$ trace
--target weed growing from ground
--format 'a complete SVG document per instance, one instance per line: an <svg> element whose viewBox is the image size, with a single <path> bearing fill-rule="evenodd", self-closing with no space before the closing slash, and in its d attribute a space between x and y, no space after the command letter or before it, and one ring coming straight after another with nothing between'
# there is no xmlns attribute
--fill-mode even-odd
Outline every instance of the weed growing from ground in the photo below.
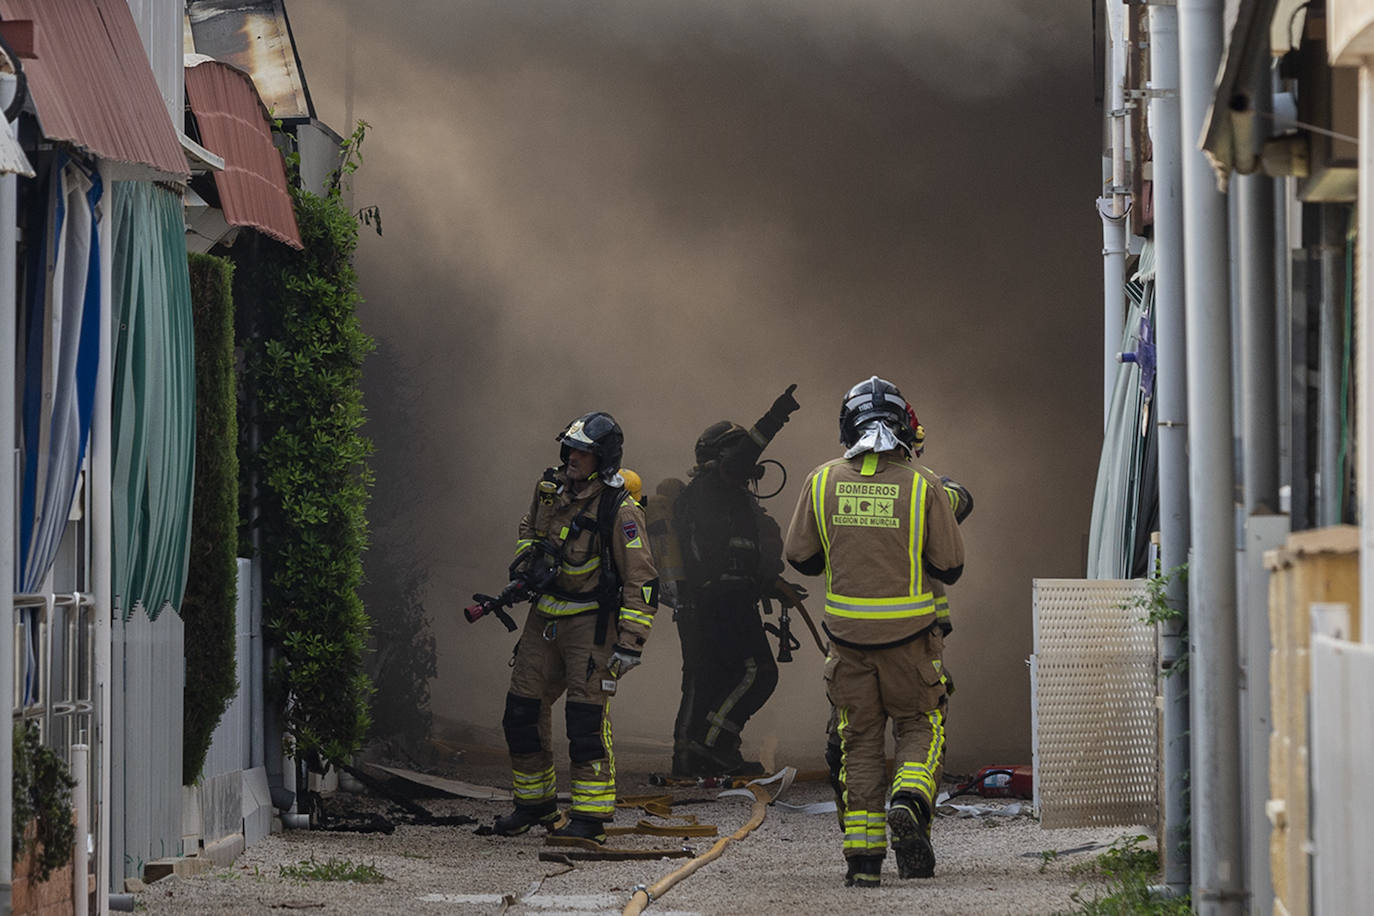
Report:
<svg viewBox="0 0 1374 916"><path fill-rule="evenodd" d="M312 857L295 865L280 866L280 873L282 877L311 881L352 881L358 883L382 883L386 876L370 863L354 863L350 861L331 858L324 862L317 861Z"/></svg>
<svg viewBox="0 0 1374 916"><path fill-rule="evenodd" d="M1192 913L1189 898L1162 899L1151 894L1149 889L1159 876L1159 858L1156 850L1143 848L1139 845L1148 839L1145 835L1122 836L1105 852L1098 856L1085 870L1093 878L1093 884L1075 890L1071 896L1076 908L1068 912L1077 916L1187 916Z"/></svg>

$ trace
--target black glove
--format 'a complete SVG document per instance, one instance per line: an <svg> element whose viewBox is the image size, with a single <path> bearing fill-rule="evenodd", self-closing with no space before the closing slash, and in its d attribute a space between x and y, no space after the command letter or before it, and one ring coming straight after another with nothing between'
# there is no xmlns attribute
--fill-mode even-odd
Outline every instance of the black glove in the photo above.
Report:
<svg viewBox="0 0 1374 916"><path fill-rule="evenodd" d="M767 412L759 420L755 425L755 429L759 432L765 441L770 441L787 421L791 413L799 409L800 405L791 394L797 387L795 383L788 387L784 393L777 398Z"/></svg>
<svg viewBox="0 0 1374 916"><path fill-rule="evenodd" d="M797 386L794 382L774 401L768 413L776 417L780 417L781 422L786 422L790 415L801 407L792 394Z"/></svg>

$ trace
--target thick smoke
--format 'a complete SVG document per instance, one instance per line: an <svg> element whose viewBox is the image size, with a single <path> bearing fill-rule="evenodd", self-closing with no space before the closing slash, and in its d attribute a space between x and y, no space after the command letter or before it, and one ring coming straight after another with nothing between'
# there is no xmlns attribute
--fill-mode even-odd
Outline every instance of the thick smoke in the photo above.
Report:
<svg viewBox="0 0 1374 916"><path fill-rule="evenodd" d="M1101 427L1096 191L1099 166L1089 10L1053 2L930 4L869 0L747 2L462 2L434 0L400 5L291 0L289 12L319 115L343 133L345 110L371 123L355 187L357 203L381 206L387 235L365 237L359 253L367 329L385 339L418 396L405 426L386 407L393 380L371 376L369 398L380 502L421 492L411 523L429 570L428 604L440 650L432 707L440 727L494 729L501 715L511 638L492 620L471 627L457 612L472 592L500 589L518 522L539 472L558 458L553 436L569 419L593 408L614 412L627 433L626 460L648 484L686 472L697 433L722 417L749 424L792 381L803 406L767 452L791 473L784 494L765 504L785 527L807 469L836 455L839 394L874 372L901 385L929 431L928 463L971 488L978 507L965 526L968 571L950 595L956 622L948 659L958 683L949 732L950 769L1030 760L1029 689L1024 660L1031 650L1031 578L1079 575ZM746 731L746 752L773 733L793 760L815 764L825 715L819 656L806 647L783 672L777 695ZM645 658L613 705L619 736L667 743L677 702L677 637L665 611Z"/></svg>

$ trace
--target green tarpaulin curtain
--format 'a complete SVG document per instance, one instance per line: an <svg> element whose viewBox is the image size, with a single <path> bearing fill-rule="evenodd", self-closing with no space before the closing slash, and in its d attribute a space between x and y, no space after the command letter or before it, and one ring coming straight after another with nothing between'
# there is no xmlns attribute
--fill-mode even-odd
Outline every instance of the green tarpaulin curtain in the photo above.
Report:
<svg viewBox="0 0 1374 916"><path fill-rule="evenodd" d="M116 608L125 620L138 607L154 618L165 608L179 609L186 583L191 519L195 431L194 340L182 201L178 195L149 182L116 182L112 185L114 246L113 291L119 320L115 340L113 423L114 434L113 485L114 494L113 575Z"/></svg>

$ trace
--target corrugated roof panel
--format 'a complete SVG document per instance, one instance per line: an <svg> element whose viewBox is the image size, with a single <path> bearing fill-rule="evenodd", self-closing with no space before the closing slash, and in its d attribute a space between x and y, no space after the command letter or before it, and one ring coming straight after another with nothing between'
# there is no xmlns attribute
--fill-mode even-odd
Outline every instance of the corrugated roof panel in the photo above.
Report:
<svg viewBox="0 0 1374 916"><path fill-rule="evenodd" d="M284 6L281 0L191 0L187 12L196 52L232 64L250 75L263 102L277 119L314 117L307 87L299 65Z"/></svg>
<svg viewBox="0 0 1374 916"><path fill-rule="evenodd" d="M44 136L52 140L66 142L106 160L144 166L171 178L187 181L189 174L179 141L150 67L142 42L125 0L0 0L0 19L34 20L37 30L38 58L22 61L29 88Z"/></svg>
<svg viewBox="0 0 1374 916"><path fill-rule="evenodd" d="M231 225L251 227L298 249L303 247L287 187L283 158L273 143L266 110L249 76L226 63L205 60L185 69L186 95L198 126L202 145L224 158L224 169L213 173L226 221Z"/></svg>

